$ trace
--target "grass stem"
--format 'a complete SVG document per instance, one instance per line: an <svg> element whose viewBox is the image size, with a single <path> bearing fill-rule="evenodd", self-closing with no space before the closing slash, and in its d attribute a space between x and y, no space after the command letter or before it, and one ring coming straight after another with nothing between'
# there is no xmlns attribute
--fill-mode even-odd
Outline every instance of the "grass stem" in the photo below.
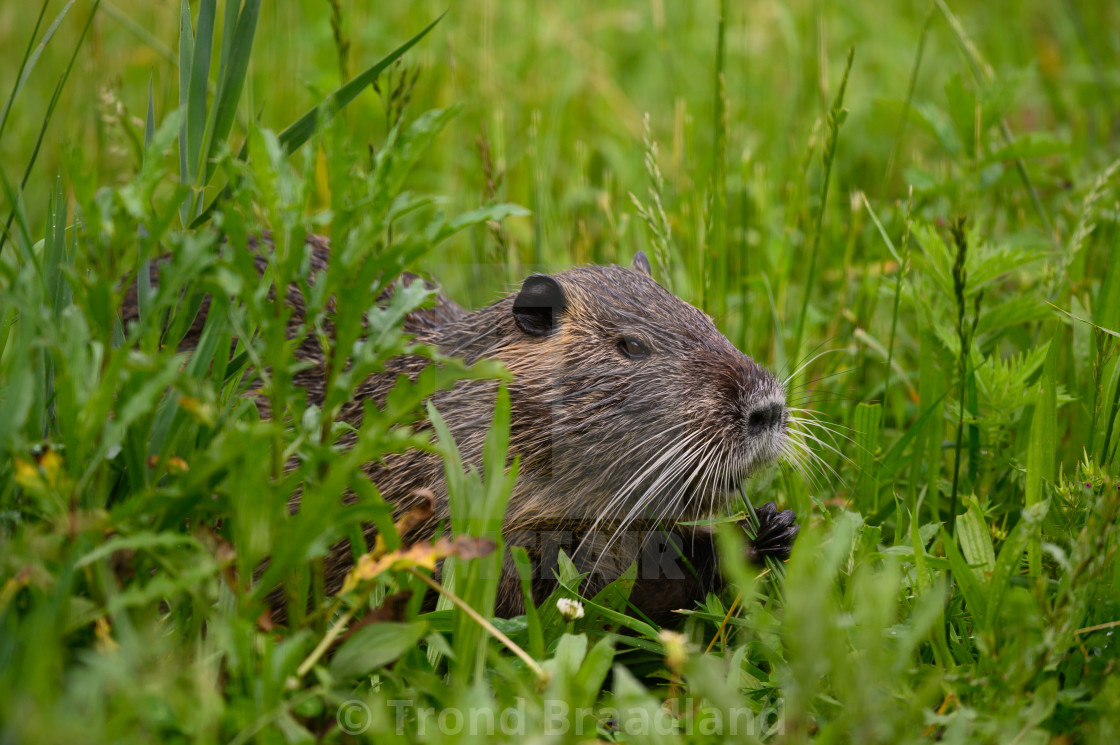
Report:
<svg viewBox="0 0 1120 745"><path fill-rule="evenodd" d="M523 661L537 676L540 681L546 678L546 672L528 653L481 615L475 609L427 575L410 567L407 572L421 581L429 587L445 597L487 632L501 643Z"/></svg>
<svg viewBox="0 0 1120 745"><path fill-rule="evenodd" d="M828 113L827 122L828 131L822 155L823 171L820 192L820 203L817 213L809 267L800 312L798 318L792 355L795 359L799 357L802 344L810 300L815 290L817 267L832 166L835 155L839 129L844 119L843 100L853 61L855 49L854 45L849 49L845 69L839 90Z"/></svg>

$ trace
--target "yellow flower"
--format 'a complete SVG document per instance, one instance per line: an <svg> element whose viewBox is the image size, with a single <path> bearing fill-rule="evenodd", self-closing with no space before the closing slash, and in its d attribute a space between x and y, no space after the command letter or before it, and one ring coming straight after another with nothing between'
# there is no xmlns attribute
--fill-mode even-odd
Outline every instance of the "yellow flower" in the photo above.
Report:
<svg viewBox="0 0 1120 745"><path fill-rule="evenodd" d="M58 487L63 479L63 460L57 451L47 448L34 462L17 458L15 462L15 480L21 487L33 491L40 491L50 487Z"/></svg>

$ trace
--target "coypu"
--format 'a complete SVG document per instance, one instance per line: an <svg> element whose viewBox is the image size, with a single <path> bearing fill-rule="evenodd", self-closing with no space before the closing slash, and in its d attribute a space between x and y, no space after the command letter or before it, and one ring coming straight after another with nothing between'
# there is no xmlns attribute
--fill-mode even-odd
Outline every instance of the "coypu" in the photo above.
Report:
<svg viewBox="0 0 1120 745"><path fill-rule="evenodd" d="M404 325L415 341L471 363L486 358L502 361L514 378L508 385L511 410L509 456L520 456L520 468L502 528L508 544L524 546L534 560L533 600L540 603L556 586L552 573L558 549L564 549L580 572L591 572L580 590L589 597L638 560L630 602L648 617L665 620L674 609L690 607L721 583L711 529L676 524L708 517L729 503L742 479L790 451L784 384L734 347L705 315L656 283L644 254L638 252L631 267L585 265L553 275L535 274L525 279L519 290L472 314L438 292L436 305L410 313ZM423 488L434 493L434 517L405 536L406 542L429 537L437 522L449 519L442 460L434 452L411 450L366 465L365 470L388 502L404 506ZM461 451L464 463L478 466L498 384L495 380L465 380L431 397ZM778 512L771 503L758 510L759 534L747 549L750 559L786 558L798 530L791 511ZM341 421L360 422L364 400L384 401L399 374L417 374L429 361L419 357L402 357L362 382L338 416ZM506 558L495 611L506 617L524 612L521 585L510 558ZM345 540L334 547L327 561L327 591L337 590L353 561ZM322 404L322 364L301 371L294 382L308 389L308 404ZM327 241L311 236L308 245L313 268L330 260ZM309 337L296 354L321 364L315 341ZM198 338L207 308L205 302L183 346ZM290 287L286 298L302 321L302 294ZM135 302L132 296L126 302L126 321ZM406 274L402 282L424 281Z"/></svg>

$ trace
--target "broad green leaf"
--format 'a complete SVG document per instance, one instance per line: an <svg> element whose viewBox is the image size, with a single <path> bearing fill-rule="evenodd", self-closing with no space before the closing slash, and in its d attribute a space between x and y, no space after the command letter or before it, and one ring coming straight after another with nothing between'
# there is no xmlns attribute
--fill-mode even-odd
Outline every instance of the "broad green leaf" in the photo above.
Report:
<svg viewBox="0 0 1120 745"><path fill-rule="evenodd" d="M873 512L878 509L879 476L876 455L878 448L882 410L879 404L860 403L856 409L854 420L856 439L856 464L859 474L855 490L858 503L866 511Z"/></svg>
<svg viewBox="0 0 1120 745"><path fill-rule="evenodd" d="M1044 513L1040 509L1024 510L1022 518L1016 525L1002 545L998 559L995 563L992 579L988 586L988 606L985 627L991 630L998 619L999 607L1003 596L1010 582L1010 578L1019 568L1024 550L1028 550L1028 561L1034 561L1031 552L1039 542L1038 527ZM1032 576L1037 576L1032 565L1031 570Z"/></svg>
<svg viewBox="0 0 1120 745"><path fill-rule="evenodd" d="M110 615L118 613L129 608L148 606L153 603L162 602L181 593L189 592L214 575L217 570L216 565L209 561L202 561L176 574L160 573L145 584L132 584L126 590L110 596L106 605Z"/></svg>
<svg viewBox="0 0 1120 745"><path fill-rule="evenodd" d="M447 223L437 223L439 230L430 234L430 239L434 244L439 243L465 228L492 221L499 222L508 217L522 217L530 215L530 211L518 205L502 203L480 208L457 216Z"/></svg>
<svg viewBox="0 0 1120 745"><path fill-rule="evenodd" d="M83 555L74 565L78 568L84 567L109 556L118 551L135 551L149 549L164 549L186 546L197 549L201 549L201 545L190 535L166 532L160 533L142 532L125 536L116 536L107 540L95 549Z"/></svg>
<svg viewBox="0 0 1120 745"><path fill-rule="evenodd" d="M903 457L906 447L927 427L932 429L936 438L936 448L939 459L941 448L941 430L940 425L943 414L942 403L948 391L943 391L936 399L926 407L915 421L892 446L885 456L881 460L881 473L889 474L893 477L897 475L904 462ZM933 466L939 469L940 459Z"/></svg>
<svg viewBox="0 0 1120 745"><path fill-rule="evenodd" d="M1019 159L1032 158L1063 154L1069 152L1069 144L1058 139L1051 133L1039 131L1026 134L1017 138L1014 142L991 153L984 159L983 165Z"/></svg>
<svg viewBox="0 0 1120 745"><path fill-rule="evenodd" d="M911 663L914 651L924 641L928 639L931 631L944 614L946 590L943 578L939 578L937 582L920 596L899 639L899 647L895 653L895 670L899 672Z"/></svg>
<svg viewBox="0 0 1120 745"><path fill-rule="evenodd" d="M917 515L917 511L911 515L910 524L910 534L916 578L919 589L923 591L927 589L930 583L927 556L921 535Z"/></svg>
<svg viewBox="0 0 1120 745"><path fill-rule="evenodd" d="M617 610L625 611L637 574L637 561L631 563L623 573L596 594L592 599L594 603Z"/></svg>
<svg viewBox="0 0 1120 745"><path fill-rule="evenodd" d="M567 680L577 672L583 661L588 649L588 637L583 634L564 633L558 640L553 657L545 663L545 668Z"/></svg>
<svg viewBox="0 0 1120 745"><path fill-rule="evenodd" d="M985 580L989 577L994 569L996 561L991 535L978 501L975 496L965 496L963 502L967 508L965 512L956 517L956 533L963 553L970 566L979 569L981 577Z"/></svg>
<svg viewBox="0 0 1120 745"><path fill-rule="evenodd" d="M574 680L578 690L593 696L597 695L611 667L615 654L613 640L609 635L605 635L585 655L581 666Z"/></svg>
<svg viewBox="0 0 1120 745"><path fill-rule="evenodd" d="M345 680L367 675L395 660L416 646L427 633L430 625L422 621L407 623L386 621L369 624L358 629L336 651L329 665L330 672L334 677Z"/></svg>
<svg viewBox="0 0 1120 745"><path fill-rule="evenodd" d="M966 602L972 613L978 627L987 614L987 597L982 590L979 579L975 571L968 563L961 552L955 539L942 529L941 538L954 578L959 586Z"/></svg>
<svg viewBox="0 0 1120 745"><path fill-rule="evenodd" d="M544 656L544 643L540 615L533 600L532 589L533 566L525 548L521 546L509 546L509 552L520 580L528 630L529 642L529 653L538 659Z"/></svg>

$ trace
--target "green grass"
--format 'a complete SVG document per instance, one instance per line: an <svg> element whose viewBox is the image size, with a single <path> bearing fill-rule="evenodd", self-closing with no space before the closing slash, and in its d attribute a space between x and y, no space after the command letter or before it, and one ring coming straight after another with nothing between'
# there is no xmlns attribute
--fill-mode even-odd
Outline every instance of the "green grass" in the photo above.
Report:
<svg viewBox="0 0 1120 745"><path fill-rule="evenodd" d="M310 742L473 741L471 726L509 740L1113 743L1120 734L1119 656L1120 280L1118 5L1102 2L893 3L458 3L422 38L447 7L429 1L385 7L323 1L166 4L120 0L0 6L0 41L11 63L0 68L0 691L0 734L12 742ZM482 473L464 472L454 449L440 444L453 488L453 543L402 557L391 513L358 466L391 451L433 445L400 427L425 417L424 397L464 376L503 376L498 368L445 362L367 413L349 448L337 448L339 410L363 376L410 347L399 319L427 298L414 290L367 316L377 289L406 267L435 275L454 299L478 307L534 269L628 260L646 250L661 281L711 314L734 344L790 379L814 441L811 473L776 467L746 489L755 505L773 499L795 510L804 528L786 571L759 575L739 561L742 535L728 530L721 545L735 586L681 617L682 640L627 614L618 586L584 601L585 617L567 622L551 599L517 620L489 619L503 547L488 553L513 477L504 472L508 408L496 410ZM265 276L273 284L307 281L300 248L309 231L331 235L335 260L306 300L333 366L323 409L305 406L283 304L274 304L245 255L222 249L269 228L277 244ZM323 552L376 522L390 552L343 596L324 596ZM156 287L141 282L141 321L123 329L116 315L126 288L162 254L173 256ZM434 557L450 556L438 610L422 614L419 601ZM204 295L216 298L196 352L176 350ZM295 601L287 627L273 629L261 617L274 585ZM259 388L276 416L262 420L244 390ZM333 340L321 332L328 296L338 299ZM561 560L562 596L578 592L580 578ZM298 490L304 508L289 516L286 499ZM184 45L178 31L186 12L193 30Z"/></svg>

